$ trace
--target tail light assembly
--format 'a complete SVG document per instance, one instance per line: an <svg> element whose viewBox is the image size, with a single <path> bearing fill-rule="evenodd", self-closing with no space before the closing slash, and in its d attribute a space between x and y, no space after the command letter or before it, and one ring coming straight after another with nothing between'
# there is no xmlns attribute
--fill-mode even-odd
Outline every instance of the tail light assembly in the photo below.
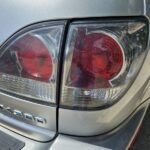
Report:
<svg viewBox="0 0 150 150"><path fill-rule="evenodd" d="M137 75L140 69L146 54L147 35L148 30L145 22L139 21L129 20L123 21L111 21L113 22L105 21L80 21L72 23L69 29L65 52L64 57L63 78L62 85L60 106L67 108L76 109L80 109L84 110L89 109L94 109L102 107L107 107L118 101L125 93L129 88L133 82Z"/></svg>
<svg viewBox="0 0 150 150"><path fill-rule="evenodd" d="M2 49L0 53L0 89L8 92L36 100L48 102L55 103L56 99L56 91L57 73L57 69L60 49L62 36L64 27L64 25L58 25L54 23L48 23L39 25L32 28L26 29L22 34L22 32L13 40L11 42L8 46Z"/></svg>

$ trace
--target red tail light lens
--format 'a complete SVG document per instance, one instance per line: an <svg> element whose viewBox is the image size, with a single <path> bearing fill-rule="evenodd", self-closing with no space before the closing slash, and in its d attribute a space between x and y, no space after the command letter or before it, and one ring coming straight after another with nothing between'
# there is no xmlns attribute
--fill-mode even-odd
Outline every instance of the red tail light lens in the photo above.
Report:
<svg viewBox="0 0 150 150"><path fill-rule="evenodd" d="M109 80L112 79L119 74L123 66L124 60L124 53L122 48L120 44L109 33L105 32L89 33L87 35L85 30L79 29L78 31L78 35L75 41L73 57L72 58L71 70L70 77L71 81L71 86L73 86L83 88L92 88L109 87ZM101 85L99 82L100 80L103 81Z"/></svg>
<svg viewBox="0 0 150 150"><path fill-rule="evenodd" d="M15 35L15 39L11 41L9 45L3 48L0 53L0 89L12 93L37 100L40 100L54 103L56 100L56 94L57 72L58 60L60 49L61 41L63 34L64 25L52 23L45 23L43 24L34 25L25 29L18 34L20 35Z"/></svg>
<svg viewBox="0 0 150 150"><path fill-rule="evenodd" d="M14 50L16 53L18 60L18 64L19 62L21 67L22 65L22 75L25 77L37 80L48 81L50 78L52 74L52 59L48 49L38 38L31 35L26 35L20 39L15 43L12 46Z"/></svg>
<svg viewBox="0 0 150 150"><path fill-rule="evenodd" d="M69 32L64 59L63 78L61 96L61 100L60 105L63 107L69 107L77 109L90 109L99 107L112 105L115 102L124 94L132 83L138 72L141 66L143 61L146 54L147 34L148 29L144 21L125 20L123 21L115 21L103 23L98 21L92 22L88 21L82 22L74 22L71 26Z"/></svg>

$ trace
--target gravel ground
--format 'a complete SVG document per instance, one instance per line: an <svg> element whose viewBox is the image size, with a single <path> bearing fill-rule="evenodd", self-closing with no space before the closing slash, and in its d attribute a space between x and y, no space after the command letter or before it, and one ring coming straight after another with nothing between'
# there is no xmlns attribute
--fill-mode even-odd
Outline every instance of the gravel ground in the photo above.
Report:
<svg viewBox="0 0 150 150"><path fill-rule="evenodd" d="M132 148L130 149L133 150L150 150L150 106L145 117L143 123L141 127L141 129L136 139L135 143L134 143Z"/></svg>

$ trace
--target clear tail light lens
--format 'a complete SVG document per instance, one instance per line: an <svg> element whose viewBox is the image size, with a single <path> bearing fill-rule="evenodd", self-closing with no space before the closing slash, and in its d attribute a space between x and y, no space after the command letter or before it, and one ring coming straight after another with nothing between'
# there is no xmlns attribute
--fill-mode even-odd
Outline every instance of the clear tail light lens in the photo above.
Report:
<svg viewBox="0 0 150 150"><path fill-rule="evenodd" d="M41 24L29 27L20 33L10 42L8 46L3 47L0 53L0 89L8 92L34 99L54 103L56 99L56 93L57 73L58 57L60 49L61 41L63 34L64 25L59 24L55 24L45 23L46 24Z"/></svg>
<svg viewBox="0 0 150 150"><path fill-rule="evenodd" d="M70 26L64 58L63 78L61 95L61 99L60 103L61 107L68 107L80 109L87 109L110 105L117 101L126 91L129 87L135 78L141 66L143 61L146 54L147 37L148 33L147 25L144 21L128 20L123 21L115 21L103 23L101 22L75 22Z"/></svg>

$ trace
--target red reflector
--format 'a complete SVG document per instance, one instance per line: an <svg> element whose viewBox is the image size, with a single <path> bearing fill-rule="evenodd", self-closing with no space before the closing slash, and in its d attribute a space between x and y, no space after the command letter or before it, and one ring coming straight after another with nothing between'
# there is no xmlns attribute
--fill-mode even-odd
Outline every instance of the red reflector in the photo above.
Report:
<svg viewBox="0 0 150 150"><path fill-rule="evenodd" d="M72 86L86 88L92 88L109 87L109 80L113 79L114 77L118 75L121 70L123 66L123 52L122 48L118 42L112 37L108 34L104 32L98 32L86 34L83 30L79 30L78 33L75 43L71 67L71 72L70 77Z"/></svg>
<svg viewBox="0 0 150 150"><path fill-rule="evenodd" d="M52 74L52 60L49 52L45 45L42 42L42 41L37 38L37 37L29 35L26 35L18 40L13 46L14 48L17 52L17 56L22 69L22 74L27 77L31 78L35 78L39 80L41 80L48 81Z"/></svg>

